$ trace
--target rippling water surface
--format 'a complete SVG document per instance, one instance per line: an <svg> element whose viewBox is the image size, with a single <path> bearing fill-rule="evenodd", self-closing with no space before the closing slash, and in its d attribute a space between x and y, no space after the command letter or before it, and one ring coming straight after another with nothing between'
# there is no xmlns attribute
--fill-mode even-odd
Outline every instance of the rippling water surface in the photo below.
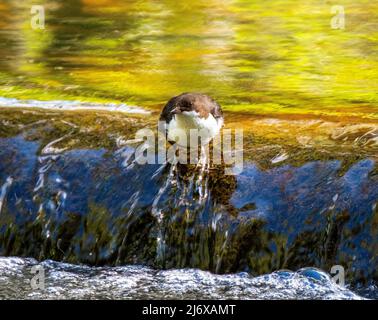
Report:
<svg viewBox="0 0 378 320"><path fill-rule="evenodd" d="M34 1L3 0L0 5L0 96L41 100L88 100L113 102L117 101L157 108L173 95L188 91L205 92L216 98L227 110L248 111L260 114L324 114L342 117L353 116L377 119L377 102L376 85L378 81L377 50L377 2L367 0L343 0L347 25L344 30L331 28L331 19L336 15L330 11L334 3L318 0L299 1L291 0L258 1L238 0L196 0L189 3L179 1L133 0L47 0L42 3L45 7L46 21L44 30L30 29L30 9Z"/></svg>

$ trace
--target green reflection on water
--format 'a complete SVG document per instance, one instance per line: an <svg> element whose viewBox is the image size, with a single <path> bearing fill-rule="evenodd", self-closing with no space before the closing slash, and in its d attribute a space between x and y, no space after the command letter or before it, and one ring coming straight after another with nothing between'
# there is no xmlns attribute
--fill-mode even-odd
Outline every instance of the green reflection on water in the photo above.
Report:
<svg viewBox="0 0 378 320"><path fill-rule="evenodd" d="M377 26L378 2L365 0L344 0L346 26L344 30L335 30L330 27L332 1L309 0L305 1L284 0L264 1L228 0L196 0L189 2L170 1L73 0L39 1L46 9L46 30L32 30L30 26L30 8L35 1L4 0L0 4L0 96L28 99L77 99L87 101L120 101L157 109L171 96L186 91L202 91L214 97L228 110L270 114L318 114L378 119L377 94L378 73L377 52L378 30Z"/></svg>

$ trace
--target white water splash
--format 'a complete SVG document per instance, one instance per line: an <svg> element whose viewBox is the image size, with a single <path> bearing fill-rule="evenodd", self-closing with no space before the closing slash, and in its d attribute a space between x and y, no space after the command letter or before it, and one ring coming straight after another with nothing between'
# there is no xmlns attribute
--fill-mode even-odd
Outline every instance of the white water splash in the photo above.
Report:
<svg viewBox="0 0 378 320"><path fill-rule="evenodd" d="M208 176L210 164L210 161L207 153L205 148L202 145L201 150L200 158L198 163L200 167L200 170L198 178L196 182L196 187L198 191L199 195L199 202L202 203L207 200L208 196Z"/></svg>
<svg viewBox="0 0 378 320"><path fill-rule="evenodd" d="M279 154L274 157L271 161L272 164L273 162L273 164L281 162L285 160L289 157L287 153L284 152L284 153Z"/></svg>
<svg viewBox="0 0 378 320"><path fill-rule="evenodd" d="M9 187L11 186L13 182L13 178L12 177L8 177L6 181L3 185L1 189L0 196L0 212L1 214L3 204L5 200L6 195Z"/></svg>
<svg viewBox="0 0 378 320"><path fill-rule="evenodd" d="M57 148L53 147L54 144L59 142L71 135L71 133L64 136L49 143L42 149L41 153L43 156L38 157L38 160L41 165L41 166L38 170L39 176L38 174L38 179L35 186L32 192L36 192L43 188L45 183L45 178L48 171L52 166L59 156L59 154L66 150L68 148Z"/></svg>
<svg viewBox="0 0 378 320"><path fill-rule="evenodd" d="M216 272L219 273L220 271L222 260L223 260L223 256L225 252L226 246L228 242L229 238L229 236L228 229L224 234L224 240L221 248L216 259Z"/></svg>
<svg viewBox="0 0 378 320"><path fill-rule="evenodd" d="M53 147L53 145L63 140L72 134L73 133L69 133L69 134L63 136L49 143L43 148L41 153L44 155L49 154L57 154L61 153L67 149L68 148L59 148Z"/></svg>
<svg viewBox="0 0 378 320"><path fill-rule="evenodd" d="M11 98L0 97L0 107L9 107L32 108L36 108L52 110L100 110L114 112L119 112L141 114L150 114L150 111L144 109L140 107L134 106L130 106L126 104L104 103L104 104L89 102L76 101L54 100L50 101L32 100L22 100Z"/></svg>
<svg viewBox="0 0 378 320"><path fill-rule="evenodd" d="M306 268L318 276L319 280L307 275L302 269L296 272L280 271L252 278L248 273L241 273L221 275L195 269L185 269L157 270L142 266L102 267L91 267L51 261L44 261L40 263L33 259L0 257L0 298L5 299L193 299L197 300L206 299L347 299L364 299L353 292L334 283L327 274L318 269ZM36 265L42 266L45 271L45 290L33 290L30 285L31 268Z"/></svg>
<svg viewBox="0 0 378 320"><path fill-rule="evenodd" d="M156 236L157 244L157 260L160 264L164 262L165 252L165 242L163 228L162 224L164 216L162 211L159 207L159 202L161 197L167 189L168 187L173 181L175 169L176 165L171 165L169 174L167 179L163 186L161 186L157 194L154 199L151 212L155 217L157 221L157 238Z"/></svg>

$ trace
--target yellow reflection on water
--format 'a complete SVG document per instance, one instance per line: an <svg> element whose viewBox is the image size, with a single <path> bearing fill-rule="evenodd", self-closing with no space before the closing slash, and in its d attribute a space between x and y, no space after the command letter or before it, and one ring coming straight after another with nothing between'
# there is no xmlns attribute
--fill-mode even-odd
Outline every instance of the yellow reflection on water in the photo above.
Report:
<svg viewBox="0 0 378 320"><path fill-rule="evenodd" d="M360 117L378 119L377 95L378 73L377 53L378 33L377 22L378 2L363 0L344 0L345 29L331 29L331 20L334 14L330 11L335 2L315 0L302 1L292 0L254 1L241 0L145 1L96 0L40 1L46 8L46 30L32 30L30 26L30 8L35 1L26 0L21 4L17 1L6 1L0 5L0 96L42 99L69 99L122 102L158 109L171 96L187 91L199 91L209 94L219 101L226 110L268 115L301 114Z"/></svg>

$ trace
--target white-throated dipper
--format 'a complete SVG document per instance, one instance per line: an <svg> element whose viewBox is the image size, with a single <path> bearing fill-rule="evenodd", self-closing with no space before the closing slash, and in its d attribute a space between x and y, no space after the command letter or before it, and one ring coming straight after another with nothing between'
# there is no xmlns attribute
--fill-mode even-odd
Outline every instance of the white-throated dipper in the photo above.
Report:
<svg viewBox="0 0 378 320"><path fill-rule="evenodd" d="M184 93L170 99L164 107L160 116L160 121L164 122L164 129L168 141L175 142L180 135L184 132L189 140L190 129L199 129L203 145L208 143L219 133L224 122L222 110L219 104L206 95L197 93Z"/></svg>

